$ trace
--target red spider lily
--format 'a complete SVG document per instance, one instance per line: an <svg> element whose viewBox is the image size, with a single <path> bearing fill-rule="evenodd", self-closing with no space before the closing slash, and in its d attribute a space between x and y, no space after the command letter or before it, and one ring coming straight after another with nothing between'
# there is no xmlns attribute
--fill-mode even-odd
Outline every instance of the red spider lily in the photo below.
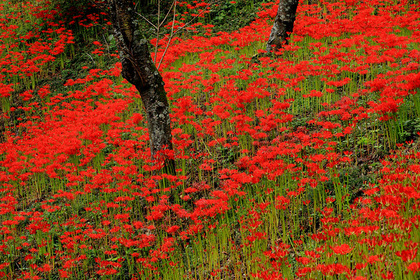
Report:
<svg viewBox="0 0 420 280"><path fill-rule="evenodd" d="M288 206L290 202L290 199L287 198L282 196L278 196L277 198L276 196L276 209L280 209L285 210Z"/></svg>
<svg viewBox="0 0 420 280"><path fill-rule="evenodd" d="M398 256L405 262L412 260L417 256L417 248L415 249L411 249L407 250L397 251L395 254Z"/></svg>
<svg viewBox="0 0 420 280"><path fill-rule="evenodd" d="M351 252L354 248L351 247L347 244L342 244L342 245L331 247L331 248L334 252L335 253L341 255L345 255Z"/></svg>
<svg viewBox="0 0 420 280"><path fill-rule="evenodd" d="M181 227L174 225L176 226L173 226L169 227L166 231L171 234L173 234L178 231L178 229Z"/></svg>
<svg viewBox="0 0 420 280"><path fill-rule="evenodd" d="M409 264L407 268L408 270L413 272L414 273L420 271L420 262L414 262L410 264L410 266Z"/></svg>
<svg viewBox="0 0 420 280"><path fill-rule="evenodd" d="M350 274L350 269L346 266L339 263L335 264L333 264L325 265L323 264L317 265L316 269L322 272L323 275L334 275L345 274Z"/></svg>
<svg viewBox="0 0 420 280"><path fill-rule="evenodd" d="M267 279L282 278L282 273L290 267L284 260L290 250L282 249L276 256L276 250L259 245L264 238L272 247L278 237L267 229L278 226L267 220L273 207L289 212L294 216L302 215L297 209L311 209L316 194L323 198L313 209L324 215L318 230L308 234L321 249L298 255L307 249L304 242L289 234L298 263L295 270L297 277L313 277L314 273L345 274L349 279L356 278L357 271L384 258L380 255L362 257L367 263L315 266L333 255L324 243L333 241L331 249L335 254L358 254L357 246L366 247L374 251L387 247L399 253L387 255L387 259L397 260L411 254L403 252L416 249L407 240L417 228L419 219L409 214L415 212L418 195L416 157L404 158L411 163L397 163L390 157L379 175L381 179L351 205L351 211L343 215L334 208L341 200L334 201L320 189L329 184L328 180L343 183L345 176L336 177L335 168L346 168L353 155L342 153L338 148L344 138L352 138L374 116L395 118L416 86L417 73L401 74L396 71L416 71L416 64L408 65L410 59L417 60L418 52L406 52L403 44L415 44L416 36L388 36L398 20L403 26L416 30L411 24L417 20L414 10L404 15L387 16L386 5L379 4L377 16L368 3L359 3L352 19L347 13L344 2L324 2L327 13L321 18L307 16L322 14L322 7L301 5L305 24L298 23L294 38L297 44L289 46L283 54L292 53L304 39L303 34L319 38L328 35L346 35L339 38L329 38L330 46L325 43L315 43L307 61L297 62L264 58L260 65L272 68L264 71L239 56L231 60L219 57L235 55L217 49L222 44L228 44L238 49L260 39L269 29L266 19L234 34L221 33L210 39L198 37L193 40L178 40L176 47L170 49L165 67L189 51L198 53L201 62L182 66L182 73L165 70L163 75L175 109L172 113L177 160L186 160L185 177L151 176L160 166L151 164L146 148L148 136L141 113L131 114L130 109L139 94L109 81L121 71L119 65L108 71L91 69L87 77L67 82L70 92L55 96L47 86L39 91L42 98L39 106L49 114L21 125L27 129L27 135L22 137L6 134L9 140L0 146L2 169L0 173L0 214L5 216L2 232L4 236L0 250L6 255L12 240L30 251L37 261L31 268L40 272L41 264L52 261L41 255L44 242L34 244L14 237L17 222L32 218L24 232L49 241L50 233L42 232L42 226L54 233L59 232L61 249L53 249L53 253L64 258L55 261L55 267L66 277L77 277L66 273L77 273L82 260L76 255L103 243L105 255L119 256L119 248L144 251L131 253L142 273L149 269L158 274L163 261L176 252L176 241L158 237L179 234L182 240L196 241L194 234L204 234L210 226L216 230L223 229L213 221L231 217L237 205L248 207L247 191L265 184L254 198L253 211L246 212L242 244L255 251L249 259L237 249L240 261L260 262L255 255L265 251L264 257L271 258L254 276ZM310 115L314 119L297 129L290 124L298 118L296 110L299 97L291 93L292 89L303 91L303 87L314 80L320 83L320 87L310 88L319 99L320 112ZM39 201L40 214L18 211L25 196L16 196L19 187L31 193L41 176L55 189L51 191L52 200ZM17 62L25 58L26 53L17 52L6 59L16 65L2 72L23 77L40 68L35 59L27 63L27 68ZM60 223L47 219L50 215L74 206L82 201L90 201L80 209L89 212L89 221L75 217L59 217ZM52 45L31 45L29 54L38 56L46 62L49 58L38 54L61 51L65 38L58 36ZM235 151L236 164L226 168L215 158L210 158L222 145ZM386 63L395 68L372 83L362 83L376 66L387 69ZM199 183L193 170L201 165L216 172L202 172L203 180L220 180L216 186L209 182ZM118 268L108 263L94 269L101 274L117 274ZM30 111L39 105L28 99L19 109ZM245 69L231 75L225 70L240 63ZM402 269L415 271L414 259L408 258ZM350 91L355 75L363 89ZM35 98L35 89L22 94L23 99ZM155 183L164 177L171 183L161 188ZM356 244L354 248L342 248L349 239ZM387 271L373 271L374 275L390 277ZM262 16L275 15L275 9L261 12ZM187 194L176 204L172 204L181 192ZM365 104L367 100L376 100L369 109ZM66 34L69 42L71 34L62 29L59 34ZM83 90L72 90L73 86L83 86ZM402 7L391 10L403 14ZM9 30L15 32L20 26L12 26ZM96 14L88 20L98 20ZM339 101L329 103L329 97ZM83 25L90 26L90 22L82 21ZM385 33L377 37L379 29ZM400 62L407 67L398 68ZM205 153L198 149L209 148ZM307 184L314 189L304 189Z"/></svg>

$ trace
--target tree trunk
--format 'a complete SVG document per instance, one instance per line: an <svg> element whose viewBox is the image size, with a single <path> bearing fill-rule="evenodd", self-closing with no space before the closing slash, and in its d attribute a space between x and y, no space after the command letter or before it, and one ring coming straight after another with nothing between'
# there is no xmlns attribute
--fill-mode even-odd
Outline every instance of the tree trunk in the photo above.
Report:
<svg viewBox="0 0 420 280"><path fill-rule="evenodd" d="M287 43L287 39L289 35L286 33L292 33L295 19L296 17L296 12L299 0L280 0L280 1L277 13L271 32L267 45L266 51L269 53L275 51L279 50L282 46L283 42Z"/></svg>
<svg viewBox="0 0 420 280"><path fill-rule="evenodd" d="M135 12L135 8L132 0L108 0L111 21L113 25L114 36L116 41L122 66L122 75L125 79L136 87L140 94L147 116L150 144L152 159L165 159L164 173L175 174L175 163L173 158L164 155L162 152L166 150L172 150L172 140L169 111L169 105L164 87L164 83L161 76L152 60L148 47L148 41L142 37L138 24L138 17Z"/></svg>

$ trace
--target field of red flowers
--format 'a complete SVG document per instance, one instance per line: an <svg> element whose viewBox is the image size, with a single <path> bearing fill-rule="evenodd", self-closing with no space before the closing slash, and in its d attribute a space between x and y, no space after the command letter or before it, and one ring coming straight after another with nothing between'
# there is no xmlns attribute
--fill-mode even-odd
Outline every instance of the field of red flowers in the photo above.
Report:
<svg viewBox="0 0 420 280"><path fill-rule="evenodd" d="M58 20L60 11L43 0L26 2L1 0L0 10L0 279L387 279L419 279L420 275L420 4L415 0L335 0L301 1L291 41L274 57L250 58L264 49L277 8L276 3L263 3L255 22L234 32L212 32L205 15L186 32L177 34L165 54L166 38L151 42L162 47L151 56L159 63L170 101L177 176L161 174L161 163L151 161L147 126L138 92L120 76L120 63L114 63L116 55L111 37L103 36L107 25L106 13L77 17L70 24L82 29L93 51L76 47L74 35L65 22ZM89 62L78 75L72 76L66 61L79 57ZM205 5L199 1L180 3L198 15ZM190 15L186 13L176 22L179 29Z"/></svg>

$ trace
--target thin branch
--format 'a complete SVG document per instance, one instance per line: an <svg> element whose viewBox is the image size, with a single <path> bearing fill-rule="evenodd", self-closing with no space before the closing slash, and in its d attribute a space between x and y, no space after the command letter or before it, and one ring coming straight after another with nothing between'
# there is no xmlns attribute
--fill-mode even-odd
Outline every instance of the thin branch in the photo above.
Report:
<svg viewBox="0 0 420 280"><path fill-rule="evenodd" d="M173 1L172 2L172 3L167 13L166 14L164 19L162 20L161 24L162 26L165 22L172 9L174 5L177 1L175 0Z"/></svg>
<svg viewBox="0 0 420 280"><path fill-rule="evenodd" d="M155 29L157 30L159 28L155 25L145 17L141 14L137 12L134 12L138 15L143 19ZM166 15L165 14L165 18L161 21L160 26L162 26L166 20L172 9L173 5L174 5L175 1L173 1ZM136 8L138 4L138 2L135 7L135 10Z"/></svg>
<svg viewBox="0 0 420 280"><path fill-rule="evenodd" d="M109 55L110 53L110 46L105 37L104 34L102 34L104 41L106 44L108 52Z"/></svg>
<svg viewBox="0 0 420 280"><path fill-rule="evenodd" d="M174 6L173 20L172 21L171 34L168 41L163 54L161 58L157 67L157 70L159 70L160 66L163 61L164 56L165 56L168 49L171 41L173 37L174 33L174 29L176 13L176 8L177 0L174 0L175 5ZM156 48L155 56L156 58L157 53L157 49Z"/></svg>
<svg viewBox="0 0 420 280"><path fill-rule="evenodd" d="M202 11L183 26L181 28L177 29L173 35L174 36L180 31L181 31L187 27L195 20L201 15L205 12L207 11L203 9ZM218 1L214 1L212 2L208 4L207 4L206 8L216 3Z"/></svg>
<svg viewBox="0 0 420 280"><path fill-rule="evenodd" d="M155 46L155 50L154 61L156 64L158 50L158 46L161 28L163 26L172 10L173 8L173 16L171 29L171 33L162 56L157 67L158 70L161 65L166 54L172 39L174 38L174 36L187 27L195 20L208 10L207 8L216 3L221 1L219 0L212 1L206 5L200 13L196 15L188 22L181 27L175 30L175 24L176 10L177 0L173 1L168 11L162 21L160 19L160 8L161 0L158 0L158 23L159 24L155 25L145 17L141 14L137 12L134 12L138 15L143 19L155 29L157 34L157 40ZM138 2L135 7L136 9Z"/></svg>
<svg viewBox="0 0 420 280"><path fill-rule="evenodd" d="M176 34L184 29L188 26L201 15L205 12L206 12L206 9L204 9L197 15L183 26L174 32L175 15L175 11L176 5L174 8L174 15L172 23L171 32L169 39L161 58L157 67L158 71L161 65L171 42L171 41ZM206 8L212 5L218 1L214 1L208 4L207 4ZM176 2L176 1L177 0L173 1Z"/></svg>
<svg viewBox="0 0 420 280"><path fill-rule="evenodd" d="M159 28L156 26L145 17L139 13L138 12L134 12L138 15L153 27L157 30Z"/></svg>
<svg viewBox="0 0 420 280"><path fill-rule="evenodd" d="M155 47L155 54L153 62L156 63L157 57L158 48L159 38L160 30L161 26L160 21L160 0L158 0L158 16L157 21L158 19L157 28L157 35Z"/></svg>
<svg viewBox="0 0 420 280"><path fill-rule="evenodd" d="M96 66L96 63L90 54L86 53L85 53L92 61Z"/></svg>

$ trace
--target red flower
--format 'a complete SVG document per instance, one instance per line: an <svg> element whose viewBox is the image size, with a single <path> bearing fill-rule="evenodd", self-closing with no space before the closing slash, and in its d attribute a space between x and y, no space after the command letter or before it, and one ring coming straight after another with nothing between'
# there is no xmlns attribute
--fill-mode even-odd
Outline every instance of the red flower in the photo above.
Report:
<svg viewBox="0 0 420 280"><path fill-rule="evenodd" d="M349 253L354 249L347 244L343 244L338 246L332 247L331 248L334 252L335 254L344 255Z"/></svg>
<svg viewBox="0 0 420 280"><path fill-rule="evenodd" d="M416 248L417 249L412 249L399 251L395 252L396 255L400 257L405 262L412 260L417 256L417 253L418 249Z"/></svg>
<svg viewBox="0 0 420 280"><path fill-rule="evenodd" d="M280 209L285 210L288 206L290 202L290 199L287 198L282 196L277 196L276 199L276 203L275 207L276 209Z"/></svg>
<svg viewBox="0 0 420 280"><path fill-rule="evenodd" d="M180 227L175 225L170 227L165 231L168 233L172 234L176 232Z"/></svg>
<svg viewBox="0 0 420 280"><path fill-rule="evenodd" d="M409 264L407 268L408 270L414 272L412 273L419 272L420 270L420 262L413 262L415 263L411 263L410 266Z"/></svg>

